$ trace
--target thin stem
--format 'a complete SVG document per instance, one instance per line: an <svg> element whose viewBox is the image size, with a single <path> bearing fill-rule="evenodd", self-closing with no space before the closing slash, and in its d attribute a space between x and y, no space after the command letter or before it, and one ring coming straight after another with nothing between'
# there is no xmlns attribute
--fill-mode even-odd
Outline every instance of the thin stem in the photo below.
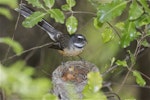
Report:
<svg viewBox="0 0 150 100"><path fill-rule="evenodd" d="M139 53L141 47L141 43L142 41L145 37L145 35L142 35L140 39L138 41L137 39L137 44L134 54L135 60L136 62L137 56ZM127 79L129 75L131 71L132 73L133 66L134 68L135 63L131 63L131 66L127 69L129 70L126 75L123 81L122 82L120 87L117 91L118 94L119 92L124 85L127 80Z"/></svg>
<svg viewBox="0 0 150 100"><path fill-rule="evenodd" d="M33 56L32 55L36 52L36 50L32 50L32 52L31 52L26 56L24 60L27 62L27 60L31 59L29 58ZM43 37L39 40L41 41L37 41L39 42L37 43L36 46L41 45L43 40L45 40L45 36L47 35L41 36Z"/></svg>
<svg viewBox="0 0 150 100"><path fill-rule="evenodd" d="M6 94L4 88L1 88L0 91L0 95L1 95L0 99L4 100L8 99L6 97Z"/></svg>
<svg viewBox="0 0 150 100"><path fill-rule="evenodd" d="M109 100L110 97L110 99L114 97L118 98L118 100L122 100L121 99L118 94L111 92L107 92L105 93L108 99ZM115 100L116 100L116 99L115 98Z"/></svg>
<svg viewBox="0 0 150 100"><path fill-rule="evenodd" d="M129 70L123 80L120 87L119 88L116 93L119 93L122 88L124 85L131 71ZM133 66L134 65L130 66L133 67Z"/></svg>
<svg viewBox="0 0 150 100"><path fill-rule="evenodd" d="M82 11L71 11L73 12L68 12L65 14L71 14L69 13L73 14L71 13L76 14L88 14L96 16L96 14L92 12Z"/></svg>
<svg viewBox="0 0 150 100"><path fill-rule="evenodd" d="M125 87L134 87L138 88L136 87L141 88L150 89L150 86L148 85L143 86L145 87L133 84L124 84ZM112 85L117 85L117 86L121 83L118 83L112 82Z"/></svg>
<svg viewBox="0 0 150 100"><path fill-rule="evenodd" d="M109 69L107 69L104 73L103 71L102 76L106 75L108 73L118 67L118 65L114 65L114 66L111 65ZM124 60L128 60L129 58L127 55ZM127 66L127 68L128 68L128 67Z"/></svg>
<svg viewBox="0 0 150 100"><path fill-rule="evenodd" d="M115 28L115 27L108 22L106 23L115 31L119 38L120 40L121 38L121 37L119 33Z"/></svg>
<svg viewBox="0 0 150 100"><path fill-rule="evenodd" d="M34 47L24 51L19 55L21 55L30 51L41 48L46 47L44 46L52 45L52 43L47 43L45 44L40 46ZM11 56L6 59L2 60L2 62L4 62L11 59L15 57L17 57L17 55L12 55L14 56Z"/></svg>
<svg viewBox="0 0 150 100"><path fill-rule="evenodd" d="M102 74L103 77L105 75L119 66L116 65L114 66L113 66L107 70L103 73Z"/></svg>
<svg viewBox="0 0 150 100"><path fill-rule="evenodd" d="M150 77L139 71L138 70L139 73L149 80L150 80Z"/></svg>
<svg viewBox="0 0 150 100"><path fill-rule="evenodd" d="M20 18L20 14L19 12L16 23L15 24L15 28L11 39L14 40L15 35L15 31L17 28L18 23ZM10 51L10 47L11 48L9 45L6 51L6 53L4 59L5 60L6 60ZM20 2L21 5L22 1L22 0Z"/></svg>

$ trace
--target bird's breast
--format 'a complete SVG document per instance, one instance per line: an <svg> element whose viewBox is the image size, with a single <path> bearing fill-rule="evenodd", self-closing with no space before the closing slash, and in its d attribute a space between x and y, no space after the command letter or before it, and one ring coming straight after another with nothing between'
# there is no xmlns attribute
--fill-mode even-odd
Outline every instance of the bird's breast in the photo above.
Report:
<svg viewBox="0 0 150 100"><path fill-rule="evenodd" d="M80 54L81 52L82 54L83 48L74 48L70 49L66 48L63 50L58 50L60 54L62 54L64 56L76 56Z"/></svg>

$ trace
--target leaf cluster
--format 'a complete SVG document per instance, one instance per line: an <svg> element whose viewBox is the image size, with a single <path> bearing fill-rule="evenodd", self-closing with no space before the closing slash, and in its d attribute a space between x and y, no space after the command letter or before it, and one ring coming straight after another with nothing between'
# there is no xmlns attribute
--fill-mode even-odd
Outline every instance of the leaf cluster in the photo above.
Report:
<svg viewBox="0 0 150 100"><path fill-rule="evenodd" d="M99 100L97 99L103 100L107 100L106 96L103 94L104 93L99 90L102 88L102 84L103 80L102 77L99 72L90 72L90 74L89 72L87 76L88 80L87 85L85 87L83 91L83 100Z"/></svg>
<svg viewBox="0 0 150 100"><path fill-rule="evenodd" d="M107 38L110 37L109 41L110 39L111 41L112 33L117 33L118 36L119 34L120 42L119 40L120 45L124 48L128 47L132 41L138 39L142 34L142 32L149 36L149 30L148 26L150 22L150 10L148 6L148 3L144 0L127 0L129 1L121 0L112 0L112 2L104 3L100 3L97 8L97 16L94 20L94 26L98 27L102 27L103 24L108 23L111 21L112 21L123 14L124 13L128 16L122 21L116 22L115 25L109 26L109 27L113 28L114 32L113 31L108 33L107 31L103 33L108 36L109 37L105 37L102 33L102 37L104 37L104 42L107 42L105 41L109 39ZM141 30L139 33L138 29ZM144 26L144 29L140 29L143 28ZM106 31L108 29L107 27ZM128 7L128 11L127 9ZM117 31L119 32L116 32Z"/></svg>
<svg viewBox="0 0 150 100"><path fill-rule="evenodd" d="M33 7L36 7L41 9L44 11L37 11L32 14L28 17L27 17L23 23L23 26L27 28L30 28L34 26L43 19L46 15L50 15L51 18L55 19L55 21L59 23L64 24L64 21L67 28L67 31L71 34L75 33L77 29L78 23L78 21L75 16L72 15L67 18L66 19L66 23L65 20L65 15L63 11L72 11L72 6L73 8L76 4L76 1L74 0L66 0L66 4L62 5L61 9L55 8L53 8L54 4L55 4L55 0L44 0L44 4L43 4L38 0L26 0L30 5L31 3Z"/></svg>
<svg viewBox="0 0 150 100"><path fill-rule="evenodd" d="M18 6L18 2L17 1L19 0L0 0L0 4L2 5L6 5L13 9L17 7ZM13 15L12 17L10 10L8 8L1 6L0 9L0 15L3 15L10 20L14 19L13 18Z"/></svg>
<svg viewBox="0 0 150 100"><path fill-rule="evenodd" d="M0 82L0 88L5 91L5 93L8 99L12 99L14 94L15 94L16 98L20 99L21 100L30 100L28 99L37 100L49 100L50 97L52 99L50 100L57 100L57 97L53 95L48 93L49 90L51 86L49 79L43 78L39 78L33 79L32 76L34 73L35 69L34 69L31 67L26 65L25 62L21 61L19 61L11 65L6 67L1 64L0 65L0 77L1 75ZM53 99L52 98L53 96Z"/></svg>
<svg viewBox="0 0 150 100"><path fill-rule="evenodd" d="M4 38L0 38L0 43L3 43L9 45L17 55L20 55L23 50L22 46L17 42L16 41L11 39L11 38L6 37Z"/></svg>
<svg viewBox="0 0 150 100"><path fill-rule="evenodd" d="M34 100L39 100L37 99L44 100L57 100L59 99L55 96L47 92L50 90L51 86L50 80L46 78L39 78L33 79L32 76L34 75L35 69L34 70L31 66L27 66L24 61L17 61L16 63L12 64L9 66L3 66L0 62L0 88L3 93L3 91L5 92L5 96L7 96L7 99L11 99L15 97L12 96L15 94L16 98L23 100L31 99ZM16 54L16 55L20 55L23 50L22 46L16 41L6 37L4 38L0 38L0 43L3 43L10 46Z"/></svg>
<svg viewBox="0 0 150 100"><path fill-rule="evenodd" d="M118 41L119 45L123 48L127 48L130 45L132 41L136 41L137 42L136 47L134 52L132 53L129 51L127 51L130 57L128 58L130 59L120 60L113 60L114 65L121 66L122 66L128 69L133 75L136 79L135 79L137 84L141 86L144 86L146 83L142 76L140 72L136 70L133 70L133 68L136 64L136 58L140 51L140 47L143 45L145 47L150 47L150 43L147 42L146 38L150 36L150 26L149 28L150 22L150 9L147 1L145 0L113 0L110 2L94 4L96 5L97 12L97 16L94 19L94 25L96 28L100 28L104 27L105 28L101 34L103 42L108 42L112 40L116 33L119 39ZM123 18L123 20L117 21L114 23L115 19L116 21L120 16L123 17L122 15L125 15L126 13L126 17ZM94 3L95 0L90 0L91 3ZM113 21L114 25L110 24L111 21L112 23ZM111 66L113 65L112 63Z"/></svg>

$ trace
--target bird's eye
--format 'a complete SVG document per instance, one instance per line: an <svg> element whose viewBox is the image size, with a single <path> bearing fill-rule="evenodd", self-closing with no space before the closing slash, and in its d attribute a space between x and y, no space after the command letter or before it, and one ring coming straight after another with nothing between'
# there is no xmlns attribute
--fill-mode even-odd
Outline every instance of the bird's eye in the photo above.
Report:
<svg viewBox="0 0 150 100"><path fill-rule="evenodd" d="M78 38L78 41L83 41L85 39L83 38Z"/></svg>
<svg viewBox="0 0 150 100"><path fill-rule="evenodd" d="M76 38L80 41L84 40L84 37L83 36L79 36Z"/></svg>

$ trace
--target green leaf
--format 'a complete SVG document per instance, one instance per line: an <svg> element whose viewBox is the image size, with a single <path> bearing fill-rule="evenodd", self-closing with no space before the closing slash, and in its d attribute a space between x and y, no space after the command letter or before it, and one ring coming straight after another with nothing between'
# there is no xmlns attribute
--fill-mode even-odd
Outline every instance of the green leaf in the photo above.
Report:
<svg viewBox="0 0 150 100"><path fill-rule="evenodd" d="M88 0L94 8L95 7L97 9L99 5L102 3L102 1L99 0ZM103 1L103 4L104 2L106 3L106 2L110 2L109 0L105 0L105 1ZM105 1L107 1L105 2Z"/></svg>
<svg viewBox="0 0 150 100"><path fill-rule="evenodd" d="M125 24L122 22L120 22L116 24L115 27L116 27L122 31L124 30Z"/></svg>
<svg viewBox="0 0 150 100"><path fill-rule="evenodd" d="M26 66L25 62L21 61L19 61L9 66L2 66L0 63L0 70L1 68L0 73L2 72L2 74L0 80L0 87L1 88L1 84L5 91L5 93L10 100L14 99L13 98L12 96L14 92L15 93L21 97L23 97L24 98L20 100L42 100L43 95L47 94L52 85L51 84L50 80L45 78L33 78L33 73L31 72L35 71L35 69L29 66ZM53 95L51 100L57 100L59 99L53 99Z"/></svg>
<svg viewBox="0 0 150 100"><path fill-rule="evenodd" d="M99 92L95 93L89 93L85 95L83 94L84 95L82 100L108 100L106 96L103 94L105 93Z"/></svg>
<svg viewBox="0 0 150 100"><path fill-rule="evenodd" d="M125 60L121 61L122 60L117 60L116 63L119 67L120 66L127 67L128 66L126 61Z"/></svg>
<svg viewBox="0 0 150 100"><path fill-rule="evenodd" d="M92 92L89 88L89 85L86 85L84 88L83 93L84 97L88 98L89 97L91 96Z"/></svg>
<svg viewBox="0 0 150 100"><path fill-rule="evenodd" d="M22 46L17 42L16 41L11 39L12 38L6 38L8 37L4 38L0 38L0 43L4 43L10 46L11 48L12 46L13 51L18 55L20 55L23 50Z"/></svg>
<svg viewBox="0 0 150 100"><path fill-rule="evenodd" d="M66 5L62 5L61 8L62 10L66 11L70 11L71 9L68 4L64 4Z"/></svg>
<svg viewBox="0 0 150 100"><path fill-rule="evenodd" d="M62 10L67 11L72 11L72 7L76 5L76 1L74 0L66 0L67 4L62 5L61 8Z"/></svg>
<svg viewBox="0 0 150 100"><path fill-rule="evenodd" d="M148 25L150 22L150 15L146 14L143 15L139 18L137 18L139 19L135 21L136 27L141 27L145 25Z"/></svg>
<svg viewBox="0 0 150 100"><path fill-rule="evenodd" d="M66 1L70 8L76 5L76 1L74 0L66 0Z"/></svg>
<svg viewBox="0 0 150 100"><path fill-rule="evenodd" d="M5 68L0 62L0 77L1 75L0 82L0 88L4 87L3 88L5 87L2 85L5 85L7 79L7 75L8 76L6 71L5 70L6 66ZM5 92L6 92L6 91L5 90Z"/></svg>
<svg viewBox="0 0 150 100"><path fill-rule="evenodd" d="M42 99L43 100L58 100L58 98L56 96L49 93L49 94L44 95Z"/></svg>
<svg viewBox="0 0 150 100"><path fill-rule="evenodd" d="M49 8L51 9L53 6L55 2L55 0L44 0L45 5Z"/></svg>
<svg viewBox="0 0 150 100"><path fill-rule="evenodd" d="M118 16L121 15L121 14L125 8L127 3L127 1L123 0L114 0L110 3L109 3L102 4L99 6L97 15L100 22L103 23L109 21Z"/></svg>
<svg viewBox="0 0 150 100"><path fill-rule="evenodd" d="M110 63L111 67L114 63L116 59L114 56L111 60L111 65Z"/></svg>
<svg viewBox="0 0 150 100"><path fill-rule="evenodd" d="M113 32L111 28L107 27L107 29L106 27L102 33L101 32L103 42L106 43L110 41L114 38L114 36Z"/></svg>
<svg viewBox="0 0 150 100"><path fill-rule="evenodd" d="M102 87L102 81L103 81L102 77L99 72L90 72L89 74L88 72L88 76L87 74L89 88L90 88L92 92L93 90L93 93L98 92ZM96 77L96 81L95 79Z"/></svg>
<svg viewBox="0 0 150 100"><path fill-rule="evenodd" d="M136 79L136 83L141 86L145 86L146 85L146 81L144 80L139 72L135 70L134 72L133 70L133 77L134 75Z"/></svg>
<svg viewBox="0 0 150 100"><path fill-rule="evenodd" d="M137 4L139 3L136 2L136 0L133 0L133 1L130 6L129 15L129 20L134 20L138 18L143 14L143 10L141 6Z"/></svg>
<svg viewBox="0 0 150 100"><path fill-rule="evenodd" d="M0 4L4 5L8 5L10 7L14 9L14 8L18 7L18 0L0 0Z"/></svg>
<svg viewBox="0 0 150 100"><path fill-rule="evenodd" d="M146 14L147 12L150 16L150 9L148 3L147 2L149 1L143 0L139 0L137 1L141 3L140 4L144 7Z"/></svg>
<svg viewBox="0 0 150 100"><path fill-rule="evenodd" d="M99 28L102 27L103 23L99 22L97 18L94 18L94 26L95 28Z"/></svg>
<svg viewBox="0 0 150 100"><path fill-rule="evenodd" d="M87 84L84 88L83 93L83 100L107 100L106 96L99 90L102 88L102 81L103 81L102 77L99 72L90 72L90 74L89 72L87 76L88 80Z"/></svg>
<svg viewBox="0 0 150 100"><path fill-rule="evenodd" d="M38 22L42 21L43 17L47 14L39 11L38 11L36 12L35 12L24 20L22 24L23 24L23 26L27 28L31 28L37 24Z"/></svg>
<svg viewBox="0 0 150 100"><path fill-rule="evenodd" d="M77 17L71 16L68 18L67 17L66 23L67 31L71 34L76 32L78 24L78 20L75 18Z"/></svg>
<svg viewBox="0 0 150 100"><path fill-rule="evenodd" d="M12 20L13 17L12 16L9 10L10 9L8 9L1 7L0 8L0 14L3 15L10 20Z"/></svg>
<svg viewBox="0 0 150 100"><path fill-rule="evenodd" d="M130 42L137 38L138 36L137 31L136 33L135 23L133 22L126 22L125 24L125 28L122 35L121 40L121 45L124 49L125 48L128 46L129 46Z"/></svg>
<svg viewBox="0 0 150 100"><path fill-rule="evenodd" d="M42 3L38 0L26 0L28 3L33 5L33 7L42 8L43 8L43 7Z"/></svg>
<svg viewBox="0 0 150 100"><path fill-rule="evenodd" d="M142 45L145 47L150 47L150 43L147 42L147 40L143 40L145 41L142 41Z"/></svg>
<svg viewBox="0 0 150 100"><path fill-rule="evenodd" d="M147 30L147 35L150 36L150 29Z"/></svg>
<svg viewBox="0 0 150 100"><path fill-rule="evenodd" d="M52 9L50 10L49 11L49 15L50 13L51 17L55 19L55 21L60 23L63 24L64 22L65 17L63 12L59 9Z"/></svg>
<svg viewBox="0 0 150 100"><path fill-rule="evenodd" d="M130 57L131 63L134 64L136 63L136 59L133 53L132 54L130 50L126 51L129 53Z"/></svg>
<svg viewBox="0 0 150 100"><path fill-rule="evenodd" d="M123 100L138 100L134 98L135 97L131 97Z"/></svg>

